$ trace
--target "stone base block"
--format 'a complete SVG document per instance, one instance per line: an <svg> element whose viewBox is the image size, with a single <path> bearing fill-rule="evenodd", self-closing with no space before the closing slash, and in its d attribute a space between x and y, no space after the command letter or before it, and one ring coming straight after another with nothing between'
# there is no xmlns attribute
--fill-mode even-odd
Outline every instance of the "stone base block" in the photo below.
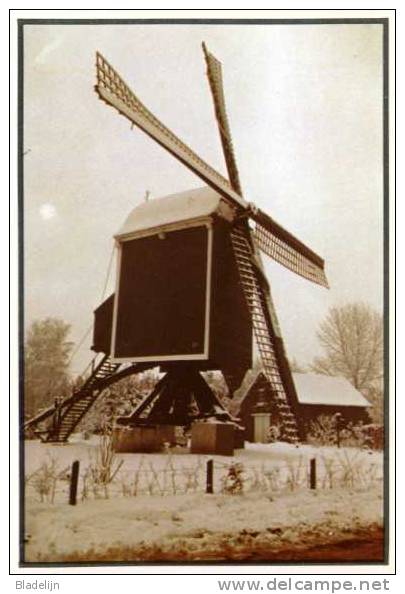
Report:
<svg viewBox="0 0 405 594"><path fill-rule="evenodd" d="M237 449L244 449L245 445L245 430L243 429L239 429L235 426L234 435L234 448Z"/></svg>
<svg viewBox="0 0 405 594"><path fill-rule="evenodd" d="M157 427L158 433L161 439L163 444L167 443L171 445L175 445L176 443L176 426L174 425L158 425Z"/></svg>
<svg viewBox="0 0 405 594"><path fill-rule="evenodd" d="M159 452L163 450L165 443L175 443L175 426L142 426L136 427L122 426L114 427L113 436L114 451L121 453L138 453Z"/></svg>
<svg viewBox="0 0 405 594"><path fill-rule="evenodd" d="M200 454L207 454L233 456L234 452L234 425L223 423L209 423L197 422L192 425L191 436L191 453Z"/></svg>

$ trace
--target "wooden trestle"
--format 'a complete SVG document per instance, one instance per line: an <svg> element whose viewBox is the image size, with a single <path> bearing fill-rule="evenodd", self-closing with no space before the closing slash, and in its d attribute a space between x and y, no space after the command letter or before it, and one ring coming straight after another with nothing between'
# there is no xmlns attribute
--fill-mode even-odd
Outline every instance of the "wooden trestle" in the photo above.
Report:
<svg viewBox="0 0 405 594"><path fill-rule="evenodd" d="M190 426L193 421L212 418L222 422L237 423L237 419L231 416L195 366L184 364L179 364L169 367L165 374L156 385L154 389L134 410L130 415L118 418L117 421L122 424L135 426L153 424L165 424L181 426Z"/></svg>

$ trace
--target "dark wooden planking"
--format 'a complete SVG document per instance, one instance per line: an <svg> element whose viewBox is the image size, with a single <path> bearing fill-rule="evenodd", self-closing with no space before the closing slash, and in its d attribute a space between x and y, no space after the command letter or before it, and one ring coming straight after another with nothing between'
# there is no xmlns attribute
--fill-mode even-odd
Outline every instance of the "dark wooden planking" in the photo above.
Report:
<svg viewBox="0 0 405 594"><path fill-rule="evenodd" d="M230 375L234 375L242 380L245 373L252 365L252 324L241 287L229 233L229 224L218 218L214 225L213 260L211 302L210 347L210 360L213 368L226 370Z"/></svg>
<svg viewBox="0 0 405 594"><path fill-rule="evenodd" d="M118 358L139 358L155 356L158 361L160 357L203 354L204 350L208 228L201 226L165 233L163 239L155 235L122 242L122 249L117 310L116 347L114 355Z"/></svg>
<svg viewBox="0 0 405 594"><path fill-rule="evenodd" d="M206 229L201 227L176 231L174 237L160 240L155 236L126 242L131 253L129 268L124 264L128 292L136 291L137 308L127 295L126 310L120 313L121 318L129 320L133 339L136 344L149 342L152 336L156 342L156 349L166 340L166 354L173 354L173 345L169 346L169 342L181 340L190 335L196 321L196 312L200 310L199 317L205 321L205 310L202 302L205 297L205 288L203 280L206 271L201 257L199 265L193 251L203 253L206 248L200 250L197 243L191 248L198 235L206 247ZM210 327L209 360L194 363L198 369L221 369L235 378L236 384L241 381L252 364L252 329L250 316L242 293L229 235L229 224L218 218L214 225L210 306ZM112 295L95 310L95 321L93 351L110 353L112 315L114 294ZM182 253L176 255L167 248L167 239L175 239L176 249ZM164 362L164 368L170 369L176 362ZM165 246L164 255L157 256L161 246ZM166 260L170 261L172 273L168 275L169 269ZM186 243L189 236L195 236L191 243ZM156 352L152 353L149 344L147 352L155 356ZM166 263L156 264L161 257ZM183 322L177 319L178 313L183 317ZM177 296L174 305L172 300L173 294ZM194 274L198 282L191 280ZM141 356L138 349L136 354L132 356ZM200 323L200 338L202 335L202 327ZM194 319L194 324L190 325L190 319ZM182 247L176 244L179 239ZM172 296L167 295L172 290ZM194 293L200 291L199 296Z"/></svg>
<svg viewBox="0 0 405 594"><path fill-rule="evenodd" d="M114 299L115 294L113 292L94 312L94 317L93 340L92 350L96 352L102 352L109 355L110 353L112 322Z"/></svg>

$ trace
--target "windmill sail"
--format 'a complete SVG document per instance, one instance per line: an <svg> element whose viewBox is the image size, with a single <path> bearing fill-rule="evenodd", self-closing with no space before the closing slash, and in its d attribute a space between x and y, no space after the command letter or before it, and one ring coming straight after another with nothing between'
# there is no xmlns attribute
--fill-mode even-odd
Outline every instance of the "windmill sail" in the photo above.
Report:
<svg viewBox="0 0 405 594"><path fill-rule="evenodd" d="M95 89L101 99L116 109L133 123L140 128L196 174L215 190L238 208L246 209L248 205L232 187L229 181L204 161L150 112L128 86L122 78L100 53L96 53L96 62L97 84Z"/></svg>
<svg viewBox="0 0 405 594"><path fill-rule="evenodd" d="M324 269L324 261L290 233L289 233L267 215L259 211L259 216L251 215L256 222L256 226L254 232L254 237L257 247L268 256L297 274L315 283L328 288L328 283ZM258 220L265 221L265 226L259 223Z"/></svg>
<svg viewBox="0 0 405 594"><path fill-rule="evenodd" d="M207 66L207 74L213 98L215 113L218 125L220 136L229 177L232 187L238 194L242 196L242 191L232 140L229 124L226 111L225 100L223 89L222 74L222 65L207 49L205 43L202 44Z"/></svg>
<svg viewBox="0 0 405 594"><path fill-rule="evenodd" d="M222 78L218 74L218 61L213 62L214 58L211 53L209 60L212 83L214 103L231 183L203 160L151 113L132 91L117 72L99 52L96 56L97 82L95 89L101 99L116 109L161 145L233 205L238 211L247 213L263 227L263 232L258 228L257 238L260 248L268 255L295 272L314 282L327 286L323 270L323 260L275 221L260 211L255 209L241 196L239 179L225 107L225 103L222 88Z"/></svg>

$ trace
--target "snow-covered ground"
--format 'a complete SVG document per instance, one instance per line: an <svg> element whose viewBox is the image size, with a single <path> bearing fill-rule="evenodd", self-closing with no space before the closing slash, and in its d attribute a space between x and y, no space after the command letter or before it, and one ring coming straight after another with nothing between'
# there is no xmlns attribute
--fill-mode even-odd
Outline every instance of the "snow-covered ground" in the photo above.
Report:
<svg viewBox="0 0 405 594"><path fill-rule="evenodd" d="M235 451L235 456L206 456L188 453L186 448L175 448L166 453L154 454L116 454L114 467L121 465L114 481L109 487L109 495L130 494L177 494L181 492L205 492L206 464L208 459L214 459L214 491L220 491L229 466L236 463L242 465L245 490L259 488L277 491L287 487L293 490L308 483L309 461L314 457L317 461L317 481L319 487L352 486L363 487L382 480L382 452L352 448L318 447L307 445L296 446L284 443L262 444L246 443L246 447ZM25 448L25 475L29 476L44 463L49 465L52 461L63 474L67 475L74 460L80 460L80 471L79 493L83 491L86 469L95 464L101 439L95 435L89 440L82 440L80 435L75 435L67 445L44 444L37 441L27 441ZM67 482L59 481L57 487L56 501L66 498ZM33 482L28 482L27 497L35 497Z"/></svg>
<svg viewBox="0 0 405 594"><path fill-rule="evenodd" d="M170 559L189 558L197 559L222 557L224 549L244 551L259 544L266 551L288 546L298 547L341 540L371 527L381 529L383 514L382 485L382 452L351 449L321 448L305 445L297 447L282 443L269 444L247 444L245 449L236 451L233 457L214 456L214 495L205 494L205 469L208 456L191 455L184 450L158 454L117 454L116 463L123 462L118 474L106 492L83 494L83 485L79 487L78 504L74 507L67 504L68 481L60 481L53 505L45 495L41 503L39 491L28 484L26 491L26 561ZM25 447L25 472L28 477L46 461L53 459L58 469L68 468L75 459L81 460L81 476L95 459L100 439L82 440L78 435L68 444L63 446L49 445L27 440ZM228 495L221 492L222 479L232 463L242 464L244 471L244 491L242 495ZM316 457L318 464L318 490L308 489L309 459Z"/></svg>
<svg viewBox="0 0 405 594"><path fill-rule="evenodd" d="M376 487L366 490L341 489L326 491L313 491L305 490L277 496L257 492L240 496L195 494L160 497L141 496L133 498L87 501L74 507L61 504L30 503L27 508L26 530L30 536L26 548L26 561L99 560L121 560L151 558L170 558L170 550L176 559L182 550L183 559L212 557L243 545L243 549L253 546L257 538L270 552L274 549L324 544L348 539L363 529L382 527L382 494Z"/></svg>

